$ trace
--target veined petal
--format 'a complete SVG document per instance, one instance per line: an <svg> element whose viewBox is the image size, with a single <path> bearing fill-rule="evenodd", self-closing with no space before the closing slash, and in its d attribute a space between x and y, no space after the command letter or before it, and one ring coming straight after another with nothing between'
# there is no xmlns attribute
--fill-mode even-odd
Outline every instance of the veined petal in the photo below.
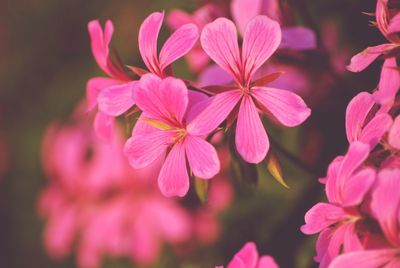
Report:
<svg viewBox="0 0 400 268"><path fill-rule="evenodd" d="M189 187L189 179L188 172L186 166L185 148L183 143L178 143L173 146L166 159L161 169L158 179L158 183L161 191L164 196L168 197L177 196L181 197L185 196L188 191Z"/></svg>
<svg viewBox="0 0 400 268"><path fill-rule="evenodd" d="M346 132L347 138L350 143L359 139L359 137L361 130L364 125L367 116L373 106L375 102L372 95L366 92L361 92L352 99L349 103L346 110Z"/></svg>
<svg viewBox="0 0 400 268"><path fill-rule="evenodd" d="M134 98L139 108L152 118L168 124L175 124L177 120L181 124L188 102L188 91L182 80L170 77L162 80L157 76L153 74L147 74L142 76L137 87L134 92Z"/></svg>
<svg viewBox="0 0 400 268"><path fill-rule="evenodd" d="M389 129L392 124L392 119L390 115L385 113L384 113L376 115L371 121L368 122L368 123L364 128L362 131L360 137L359 135L359 140L362 142L370 145L371 150L379 143L383 136Z"/></svg>
<svg viewBox="0 0 400 268"><path fill-rule="evenodd" d="M287 90L265 87L255 87L251 89L251 93L256 99L259 102L281 123L286 126L291 127L296 126L304 122L308 118L311 113L311 111L307 106L300 96L294 93Z"/></svg>
<svg viewBox="0 0 400 268"><path fill-rule="evenodd" d="M111 86L100 91L97 98L99 110L110 116L118 116L122 114L128 110L128 109L134 105L133 92L137 84L137 80L132 82L118 85Z"/></svg>
<svg viewBox="0 0 400 268"><path fill-rule="evenodd" d="M207 95L200 92L195 91L191 90L188 90L188 94L189 102L185 117L187 125L188 124L190 124L194 118L195 118L206 108L209 103L206 101L210 98Z"/></svg>
<svg viewBox="0 0 400 268"><path fill-rule="evenodd" d="M238 115L235 140L237 150L244 160L250 163L258 163L262 161L265 157L268 151L269 147L269 142L268 137L254 103L249 95L243 97L240 107Z"/></svg>
<svg viewBox="0 0 400 268"><path fill-rule="evenodd" d="M231 11L232 16L241 34L245 33L245 28L248 22L255 17L260 14L263 1L261 0L232 0L230 5Z"/></svg>
<svg viewBox="0 0 400 268"><path fill-rule="evenodd" d="M295 26L293 27L286 27L282 28L282 41L279 48L283 48L299 50L308 50L317 48L316 36L314 32L310 29L305 27L299 26Z"/></svg>
<svg viewBox="0 0 400 268"><path fill-rule="evenodd" d="M282 37L281 30L279 23L265 16L258 16L254 18L247 24L243 39L242 54L242 63L245 82L250 82L253 75L259 68L276 50L281 42Z"/></svg>
<svg viewBox="0 0 400 268"><path fill-rule="evenodd" d="M147 166L157 159L159 157L166 152L166 150L173 140L174 132L170 131L157 130L141 135L135 135L128 139L124 147L124 152L128 159L132 167L137 168L142 168Z"/></svg>
<svg viewBox="0 0 400 268"><path fill-rule="evenodd" d="M140 27L139 32L138 40L139 44L139 50L143 60L145 64L151 72L157 74L160 72L157 51L157 43L159 32L161 28L164 16L164 12L154 12L147 17L144 21Z"/></svg>
<svg viewBox="0 0 400 268"><path fill-rule="evenodd" d="M388 137L388 141L389 145L399 150L400 150L400 115L398 115L394 121L392 126L389 132Z"/></svg>
<svg viewBox="0 0 400 268"><path fill-rule="evenodd" d="M359 72L363 70L367 67L386 50L391 48L394 45L390 44L383 44L381 45L376 46L372 47L369 47L361 52L352 57L350 64L347 67L348 70L352 72Z"/></svg>
<svg viewBox="0 0 400 268"><path fill-rule="evenodd" d="M207 106L187 127L188 132L193 135L205 135L210 133L220 125L226 118L233 109L240 99L241 95L239 90L233 90L218 94L204 101L208 104ZM201 102L196 105L205 105Z"/></svg>
<svg viewBox="0 0 400 268"><path fill-rule="evenodd" d="M257 264L258 260L258 252L255 243L251 242L247 242L238 253L237 252L230 263L229 263L227 268L255 268Z"/></svg>
<svg viewBox="0 0 400 268"><path fill-rule="evenodd" d="M190 51L198 39L199 35L197 26L191 22L190 24L186 24L182 26L171 35L165 43L160 52L159 57L159 61L161 70L163 70L174 61L183 56Z"/></svg>
<svg viewBox="0 0 400 268"><path fill-rule="evenodd" d="M395 57L390 57L385 60L382 67L378 89L374 94L375 99L380 103L383 104L393 101L400 87L400 74Z"/></svg>
<svg viewBox="0 0 400 268"><path fill-rule="evenodd" d="M237 33L236 28L232 21L225 18L219 18L204 27L200 37L201 44L204 50L210 57L213 60L223 69L232 75L232 76L239 84L241 81L241 61L237 38Z"/></svg>
<svg viewBox="0 0 400 268"><path fill-rule="evenodd" d="M111 141L113 135L114 127L115 120L114 117L107 115L100 111L98 111L95 117L94 122L94 130L97 136L101 139L105 141Z"/></svg>
<svg viewBox="0 0 400 268"><path fill-rule="evenodd" d="M365 196L368 192L375 181L376 173L374 169L370 168L365 168L360 171L356 174L349 178L347 180L344 184L342 195L343 200L342 201L342 206L347 207L359 205L363 201Z"/></svg>
<svg viewBox="0 0 400 268"><path fill-rule="evenodd" d="M347 216L346 212L340 207L331 204L323 203L318 203L311 208L305 215L305 224L301 227L301 231L305 234L314 234L320 232L325 229L329 227L333 224L338 222L346 218Z"/></svg>
<svg viewBox="0 0 400 268"><path fill-rule="evenodd" d="M86 90L87 110L89 111L95 108L97 104L97 97L100 91L108 87L120 84L120 81L110 78L100 77L96 77L89 80L88 81L86 86Z"/></svg>
<svg viewBox="0 0 400 268"><path fill-rule="evenodd" d="M191 170L195 176L204 179L209 179L215 176L219 172L220 168L220 164L218 156L216 151L214 147L209 143L203 139L195 136L188 135L185 141L185 145L186 153L189 163Z"/></svg>
<svg viewBox="0 0 400 268"><path fill-rule="evenodd" d="M343 254L335 258L330 265L329 268L349 268L360 267L367 268L386 267L385 265L391 262L395 258L397 250L383 249L381 250L369 250L352 252L345 254Z"/></svg>

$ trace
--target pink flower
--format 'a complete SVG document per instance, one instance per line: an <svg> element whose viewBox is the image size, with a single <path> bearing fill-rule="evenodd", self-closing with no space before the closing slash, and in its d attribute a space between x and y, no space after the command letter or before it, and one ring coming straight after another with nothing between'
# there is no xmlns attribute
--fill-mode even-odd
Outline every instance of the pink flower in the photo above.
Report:
<svg viewBox="0 0 400 268"><path fill-rule="evenodd" d="M377 183L372 194L371 208L372 212L388 242L386 247L370 249L366 250L353 252L341 255L335 259L329 267L332 268L350 268L354 267L377 268L392 268L400 266L400 220L399 216L400 194L400 169L384 169L379 172Z"/></svg>
<svg viewBox="0 0 400 268"><path fill-rule="evenodd" d="M161 28L164 17L164 13L154 12L147 17L142 24L139 31L139 37L138 37L140 53L145 64L150 71L160 77L164 77L168 75L166 68L177 59L183 56L190 51L198 39L198 29L196 25L192 23L185 24L178 28L166 41L158 54L157 49L158 34Z"/></svg>
<svg viewBox="0 0 400 268"><path fill-rule="evenodd" d="M278 266L274 260L271 256L266 255L259 257L258 252L256 246L254 242L247 242L239 252L235 254L235 255L226 268L278 268ZM216 268L223 268L223 266L216 266Z"/></svg>
<svg viewBox="0 0 400 268"><path fill-rule="evenodd" d="M230 6L232 16L240 32L244 34L247 23L252 19L258 15L265 15L283 24L282 16L279 4L279 0L232 0ZM280 48L284 48L300 50L316 49L316 37L314 32L306 27L298 26L282 27L282 41L280 44Z"/></svg>
<svg viewBox="0 0 400 268"><path fill-rule="evenodd" d="M337 158L330 164L326 181L326 193L329 203L318 203L307 212L305 216L305 220L306 224L301 227L301 231L306 234L311 234L320 233L316 246L317 252L316 261L320 262L320 267L327 267L332 260L340 253L342 247L343 252L349 252L362 249L362 244L357 233L357 223L361 221L363 217L360 211L359 207L375 180L375 173L374 169L366 167L362 167L363 162L367 159L369 152L369 146L356 141L351 144L347 154L343 157Z"/></svg>
<svg viewBox="0 0 400 268"><path fill-rule="evenodd" d="M363 70L367 67L381 55L385 58L381 73L378 89L374 94L374 96L379 103L384 104L388 104L390 105L397 93L400 87L400 76L395 56L389 55L399 47L400 43L400 38L398 35L389 33L388 26L391 17L392 11L389 11L388 0L377 0L376 11L376 21L379 29L389 42L387 43L371 47L369 47L356 55L351 60L350 65L347 67L349 71L355 72L359 72Z"/></svg>
<svg viewBox="0 0 400 268"><path fill-rule="evenodd" d="M392 119L390 115L384 112L377 113L373 114L373 109L375 102L373 95L366 92L361 92L352 99L348 105L346 112L346 133L349 144L355 141L359 141L370 145L371 150L378 144L383 136L389 129L392 124Z"/></svg>
<svg viewBox="0 0 400 268"><path fill-rule="evenodd" d="M397 150L400 150L400 115L398 115L395 119L392 125L388 134L388 141L389 145Z"/></svg>
<svg viewBox="0 0 400 268"><path fill-rule="evenodd" d="M188 91L183 81L170 77L162 79L152 74L143 75L135 92L138 107L144 112L139 121L139 125L148 122L147 130L139 131L135 128L130 139L125 144L125 152L132 166L136 168L145 167L160 157L164 157L165 153L170 149L158 177L158 183L162 193L166 196L185 196L189 188L189 177L186 165L187 160L191 171L196 176L205 179L213 178L219 171L220 165L215 148L209 143L205 141L203 136L196 134L198 128L190 127L195 111L190 109L197 100L207 97L200 93Z"/></svg>
<svg viewBox="0 0 400 268"><path fill-rule="evenodd" d="M257 16L248 23L243 40L243 46L241 56L238 45L236 28L230 20L224 18L220 18L205 26L201 35L201 44L206 53L223 69L230 74L235 82L235 85L226 87L224 92L217 94L206 101L208 105L188 127L188 131L201 135L212 132L233 110L235 106L239 105L237 117L236 138L236 147L239 153L248 163L260 163L266 155L269 148L269 141L259 116L258 109L272 116L285 126L296 126L302 123L310 114L310 110L299 96L289 91L268 87L261 86L251 81L254 74L274 52L279 46L281 39L281 31L278 23L265 16Z"/></svg>
<svg viewBox="0 0 400 268"><path fill-rule="evenodd" d="M109 46L114 30L112 22L108 20L103 31L98 20L92 20L88 25L91 41L92 52L95 59L100 68L109 76L109 78L101 77L96 77L88 80L86 92L88 105L88 110L92 110L98 105L98 110L94 123L95 130L99 137L105 140L110 140L111 138L114 126L114 117L121 115L134 105L134 101L132 96L132 92L135 86L136 82L131 79L124 71L122 67L113 62L109 54Z"/></svg>

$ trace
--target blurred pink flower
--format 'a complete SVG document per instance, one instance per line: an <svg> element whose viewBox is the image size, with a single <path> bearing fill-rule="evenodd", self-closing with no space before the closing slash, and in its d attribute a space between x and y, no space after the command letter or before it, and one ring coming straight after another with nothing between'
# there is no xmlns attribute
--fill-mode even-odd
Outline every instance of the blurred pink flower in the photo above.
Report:
<svg viewBox="0 0 400 268"><path fill-rule="evenodd" d="M312 207L305 215L305 225L301 226L301 231L306 234L311 234L320 233L316 245L317 255L314 259L320 263L320 267L327 267L334 258L342 251L345 253L362 249L363 246L357 233L357 225L363 218L362 214L359 207L375 180L375 170L371 168L362 166L369 153L369 145L356 141L351 143L347 154L334 160L330 165L328 169L328 174L325 180L326 184L326 193L329 203L319 203Z"/></svg>
<svg viewBox="0 0 400 268"><path fill-rule="evenodd" d="M371 47L369 47L356 55L351 60L350 65L347 67L349 71L355 72L359 72L363 70L367 67L380 56L383 56L385 60L382 69L378 89L374 94L374 96L380 104L391 104L393 101L400 87L400 75L395 55L396 50L400 47L400 36L389 32L388 26L394 12L393 10L389 10L388 3L389 0L377 0L376 11L376 19L377 27L389 42L387 43ZM398 13L397 9L394 13Z"/></svg>
<svg viewBox="0 0 400 268"><path fill-rule="evenodd" d="M397 150L400 150L400 115L398 115L395 119L393 123L388 134L388 142L390 146Z"/></svg>
<svg viewBox="0 0 400 268"><path fill-rule="evenodd" d="M352 99L349 103L346 112L346 133L349 144L355 141L359 141L370 145L371 151L379 143L384 134L388 131L392 124L392 118L388 113L382 112L373 112L373 108L376 103L372 94L365 92L361 92Z"/></svg>
<svg viewBox="0 0 400 268"><path fill-rule="evenodd" d="M197 128L190 125L196 111L193 107L196 102L207 97L200 93L189 91L182 80L170 77L162 79L152 74L145 74L141 79L135 93L135 97L138 106L143 112L139 121L148 125L146 131L133 131L132 136L125 145L125 152L133 168L143 168L166 154L168 148L170 148L160 172L158 182L161 192L166 196L185 196L189 188L189 177L186 165L187 160L191 171L197 177L204 179L209 179L215 176L220 170L220 163L215 148L202 137L207 133L197 134Z"/></svg>
<svg viewBox="0 0 400 268"><path fill-rule="evenodd" d="M174 200L163 197L153 185L160 168L159 161L145 169L135 170L130 168L122 153L123 141L118 135L113 135L114 141L110 144L99 141L90 126L90 121L79 119L79 122L66 126L52 125L46 133L43 148L43 161L45 173L50 179L49 185L40 194L38 206L41 217L47 219L44 236L46 249L52 257L58 259L66 257L76 247L79 266L90 268L99 267L103 257L127 257L138 263L150 264L157 260L164 242L174 244L185 242L192 236L192 225L190 215Z"/></svg>
<svg viewBox="0 0 400 268"><path fill-rule="evenodd" d="M254 242L247 242L239 252L235 254L235 255L226 268L279 268L275 261L271 256L266 255L259 257L258 251ZM223 268L223 266L217 266L214 268Z"/></svg>
<svg viewBox="0 0 400 268"><path fill-rule="evenodd" d="M268 138L259 116L257 108L272 116L285 126L296 126L302 123L310 114L310 110L299 96L289 91L257 85L257 81L251 81L255 73L275 51L281 42L281 31L278 23L265 16L257 16L248 23L244 36L242 52L239 50L236 27L229 19L220 18L205 26L201 35L201 44L206 53L224 70L230 74L235 82L235 85L223 87L222 92L206 100L207 106L193 121L188 127L188 130L199 135L203 135L212 131L233 111L235 106L239 105L238 114L234 114L235 119L237 115L236 140L236 148L245 161L252 163L260 163L266 155L269 148Z"/></svg>
<svg viewBox="0 0 400 268"><path fill-rule="evenodd" d="M400 169L384 169L379 172L377 182L372 194L371 208L373 216L378 222L383 234L387 240L387 244L383 247L373 248L367 250L357 251L341 255L336 258L329 267L332 268L351 268L355 267L376 268L391 268L400 267L400 220L399 216L400 200Z"/></svg>

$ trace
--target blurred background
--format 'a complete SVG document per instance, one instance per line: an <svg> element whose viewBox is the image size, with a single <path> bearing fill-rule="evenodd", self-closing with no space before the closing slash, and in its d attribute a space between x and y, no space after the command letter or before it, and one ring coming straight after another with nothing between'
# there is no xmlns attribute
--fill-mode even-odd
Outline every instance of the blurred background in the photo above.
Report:
<svg viewBox="0 0 400 268"><path fill-rule="evenodd" d="M86 82L89 78L103 74L96 64L91 54L87 23L93 19L99 19L103 24L108 18L113 21L115 29L112 46L117 49L125 64L143 66L138 51L137 38L139 26L146 16L152 12L177 8L192 12L205 1L176 0L163 1L117 0L113 1L99 0L36 0L0 0L0 267L25 267L40 268L77 267L74 254L59 261L50 258L44 249L43 236L45 221L38 216L37 202L39 193L48 182L41 165L41 146L46 127L53 121L67 120L78 102L84 98ZM282 162L284 173L290 189L285 189L270 177L263 166L258 167L258 185L246 187L235 185L235 198L228 208L218 215L221 226L220 236L213 243L197 247L189 254L177 258L164 253L163 260L144 267L212 267L218 264L226 264L246 241L256 241L260 254L272 254L282 267L313 267L314 245L316 239L301 234L299 228L303 223L304 214L312 205L323 198L322 188L316 179L325 175L327 165L335 155L342 153L346 144L344 128L344 118L345 108L350 98L360 91L373 89L377 83L379 63L373 65L361 74L348 73L344 68L351 56L365 47L382 43L383 38L376 28L369 26L369 21L375 19L361 12L374 12L376 1L372 0L290 0L284 2L296 12L299 22L315 30L318 37L318 46L316 50L302 53L297 67L307 71L307 77L310 88L304 97L313 110L313 115L301 129L270 130L270 134L283 149L275 148ZM136 267L134 263L124 258L104 260L103 267ZM179 77L193 78L194 74L189 71L182 58L174 67ZM302 160L303 166L292 161L292 154ZM162 39L169 35L169 30L164 24ZM283 55L282 60L291 61L290 57Z"/></svg>

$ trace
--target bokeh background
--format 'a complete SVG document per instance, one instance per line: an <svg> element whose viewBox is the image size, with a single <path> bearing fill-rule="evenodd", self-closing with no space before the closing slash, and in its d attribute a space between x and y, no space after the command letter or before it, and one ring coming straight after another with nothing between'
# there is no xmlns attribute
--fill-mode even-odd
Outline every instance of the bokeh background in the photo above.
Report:
<svg viewBox="0 0 400 268"><path fill-rule="evenodd" d="M25 267L40 268L77 267L73 256L61 262L54 262L46 255L42 240L44 222L38 218L36 205L39 191L47 183L41 167L40 154L42 137L47 125L54 120L66 119L73 110L76 103L84 97L86 81L91 77L102 74L92 57L87 29L88 21L98 18L103 22L111 18L116 29L112 43L126 64L143 66L138 53L137 36L139 27L144 18L153 11L170 10L177 7L189 11L193 11L201 1L177 0L159 1L121 0L108 1L104 0L0 0L0 135L2 139L0 146L0 267ZM287 190L274 181L266 172L264 167L259 167L259 177L258 186L238 187L235 202L221 216L223 225L221 237L215 244L199 249L182 260L169 262L170 267L206 267L226 263L245 242L251 240L256 242L260 252L273 255L282 267L313 267L314 238L302 235L299 230L305 213L316 201L323 198L322 189L316 179L325 175L327 164L336 155L345 149L344 112L349 99L359 91L373 89L378 79L378 64L373 65L361 74L354 74L332 67L332 61L338 60L347 63L352 55L367 46L383 43L379 31L368 24L373 18L361 13L374 11L376 0L288 0L289 5L303 14L299 21L317 32L320 47L316 50L305 53L301 63L312 74L312 91L306 100L313 107L313 114L304 127L307 135L298 140L298 129L272 132L283 147L307 163L307 170L294 163L283 153L279 153L287 180L291 188ZM106 260L104 267L134 267L127 260ZM181 59L175 66L179 76L189 78L193 77ZM307 151L300 150L302 143L307 143ZM169 30L164 26L164 38Z"/></svg>

